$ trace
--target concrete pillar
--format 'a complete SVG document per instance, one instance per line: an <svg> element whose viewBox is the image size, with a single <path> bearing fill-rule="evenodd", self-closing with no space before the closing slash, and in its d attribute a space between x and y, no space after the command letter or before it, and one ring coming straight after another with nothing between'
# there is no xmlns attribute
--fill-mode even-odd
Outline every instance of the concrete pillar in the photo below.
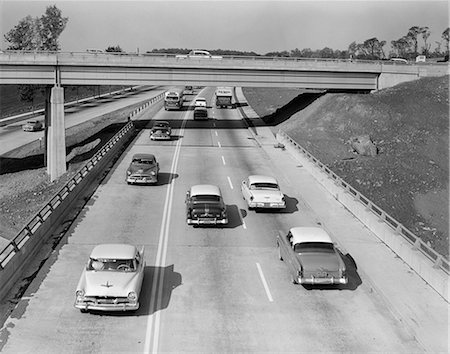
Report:
<svg viewBox="0 0 450 354"><path fill-rule="evenodd" d="M56 86L51 88L49 110L46 121L48 125L47 130L47 173L49 174L51 182L63 175L66 171L66 157L65 134L64 109L64 88Z"/></svg>

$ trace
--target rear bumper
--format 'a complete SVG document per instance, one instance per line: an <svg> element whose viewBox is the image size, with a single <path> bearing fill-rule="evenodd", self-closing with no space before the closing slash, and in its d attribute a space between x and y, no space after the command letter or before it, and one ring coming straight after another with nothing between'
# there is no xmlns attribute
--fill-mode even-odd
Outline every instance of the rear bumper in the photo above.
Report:
<svg viewBox="0 0 450 354"><path fill-rule="evenodd" d="M276 202L274 203L256 202L251 202L247 205L251 208L255 208L274 209L282 209L286 208L286 204L284 203L280 203Z"/></svg>
<svg viewBox="0 0 450 354"><path fill-rule="evenodd" d="M228 223L228 219L227 218L223 219L218 219L214 218L208 219L192 219L188 218L187 220L187 224L190 225L214 225L221 224L223 225Z"/></svg>
<svg viewBox="0 0 450 354"><path fill-rule="evenodd" d="M312 276L307 278L299 277L298 279L298 283L300 284L321 285L325 285L330 284L328 285L341 284L347 284L348 282L348 278L346 277L337 278L333 277L321 278Z"/></svg>

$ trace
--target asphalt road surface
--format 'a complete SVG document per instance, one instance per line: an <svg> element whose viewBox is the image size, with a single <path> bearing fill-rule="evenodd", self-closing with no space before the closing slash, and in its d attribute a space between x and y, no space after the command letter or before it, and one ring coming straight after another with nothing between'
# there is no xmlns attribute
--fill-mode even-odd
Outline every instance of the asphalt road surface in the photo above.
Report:
<svg viewBox="0 0 450 354"><path fill-rule="evenodd" d="M383 283L374 288L370 267L356 251L365 247L384 247L332 198L320 197L320 193L325 194L287 153L274 148L269 136L256 137L248 130L236 109L209 109L211 120L194 122L186 101L184 111L161 111L153 118L172 121L174 139L170 141L150 141L149 130L143 130L113 168L88 202L57 249L41 270L1 331L2 352L7 353L23 352L46 353L152 352L366 352L413 353L440 350L446 346L445 328L436 328L437 343L428 344L407 324L384 297ZM145 246L146 269L139 310L133 313L82 313L73 307L76 286L87 258L95 244L123 242ZM285 264L277 259L276 236L278 230L286 231L292 226L310 226L320 224L327 228L340 246L349 234L361 238L360 245L345 244L346 261L350 266L348 286L311 288L292 284ZM216 184L221 188L229 215L229 226L193 228L185 223L185 195L191 184ZM240 192L240 182L250 174L268 174L277 178L286 197L287 209L281 212L249 212ZM128 186L125 181L125 172L133 154L138 152L155 154L160 164L159 183L154 186ZM401 276L397 284L408 277L408 285L398 285L407 292L409 284L424 285L390 252L385 250L377 255L378 268L398 261ZM316 209L302 195L302 190L315 192L323 205ZM432 290L424 290L432 301L447 310ZM207 88L199 93L211 102L213 88ZM323 220L322 212L330 213L329 220ZM335 222L343 227L330 228ZM350 264L353 257L357 266Z"/></svg>

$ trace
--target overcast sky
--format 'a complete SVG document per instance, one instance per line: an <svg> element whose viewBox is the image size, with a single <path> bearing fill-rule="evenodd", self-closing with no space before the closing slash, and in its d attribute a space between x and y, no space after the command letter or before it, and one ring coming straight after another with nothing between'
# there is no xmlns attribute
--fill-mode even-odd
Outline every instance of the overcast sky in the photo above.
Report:
<svg viewBox="0 0 450 354"><path fill-rule="evenodd" d="M167 1L113 1L109 0L93 1L12 1L0 0L1 28L2 35L1 48L6 49L7 44L4 40L4 34L14 27L22 19L28 15L35 17L43 15L46 7L55 4L69 20L65 30L59 38L62 51L84 51L88 49L103 49L117 45L130 53L138 50L142 53L157 48L231 49L255 52L259 54L275 51L309 48L314 50L326 47L345 50L351 42L361 43L367 39L375 37L388 43L384 48L387 54L390 49L390 41L398 39L407 33L411 26L428 26L431 32L428 42L435 48L435 41L442 41L441 34L449 25L449 1L395 1L385 0L371 1L367 0L351 1L332 0L324 1L305 1L301 0L283 1Z"/></svg>

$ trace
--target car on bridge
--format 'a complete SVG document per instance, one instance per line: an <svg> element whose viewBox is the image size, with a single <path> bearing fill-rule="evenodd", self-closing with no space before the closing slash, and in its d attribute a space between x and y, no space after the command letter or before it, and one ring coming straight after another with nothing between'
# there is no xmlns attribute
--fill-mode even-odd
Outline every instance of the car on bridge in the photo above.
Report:
<svg viewBox="0 0 450 354"><path fill-rule="evenodd" d="M194 108L193 119L196 120L208 120L208 111L206 107L199 106L201 107L196 107Z"/></svg>
<svg viewBox="0 0 450 354"><path fill-rule="evenodd" d="M274 177L259 175L251 175L241 183L241 190L243 197L247 204L249 209L284 209L286 206L284 195L280 190L279 184Z"/></svg>
<svg viewBox="0 0 450 354"><path fill-rule="evenodd" d="M228 219L226 206L223 200L221 192L219 187L214 185L203 184L201 185L194 185L187 191L185 203L186 203L186 220L188 225L217 225L219 224L224 225L228 223Z"/></svg>
<svg viewBox="0 0 450 354"><path fill-rule="evenodd" d="M332 285L337 284L348 284L348 278L346 272L346 267L339 251L335 246L327 232L323 229L318 227L295 227L290 229L287 235L278 234L277 239L277 246L280 260L285 260L290 272L292 282L295 284L302 284L319 285L328 284Z"/></svg>
<svg viewBox="0 0 450 354"><path fill-rule="evenodd" d="M159 164L153 154L146 154L141 153L133 155L132 160L126 172L126 182L129 184L150 184L157 183L158 179L159 168Z"/></svg>
<svg viewBox="0 0 450 354"><path fill-rule="evenodd" d="M28 120L22 127L23 131L30 132L43 130L43 123L38 120Z"/></svg>
<svg viewBox="0 0 450 354"><path fill-rule="evenodd" d="M83 271L77 286L75 294L76 298L74 306L84 312L91 310L106 311L130 311L139 309L139 297L141 290L144 277L145 262L144 257L144 246L140 249L133 245L127 244L102 244L95 246Z"/></svg>
<svg viewBox="0 0 450 354"><path fill-rule="evenodd" d="M210 52L209 52L205 50L192 50L186 55L181 54L176 56L177 59L187 59L191 58L196 59L222 59L223 57L221 56L211 55Z"/></svg>

